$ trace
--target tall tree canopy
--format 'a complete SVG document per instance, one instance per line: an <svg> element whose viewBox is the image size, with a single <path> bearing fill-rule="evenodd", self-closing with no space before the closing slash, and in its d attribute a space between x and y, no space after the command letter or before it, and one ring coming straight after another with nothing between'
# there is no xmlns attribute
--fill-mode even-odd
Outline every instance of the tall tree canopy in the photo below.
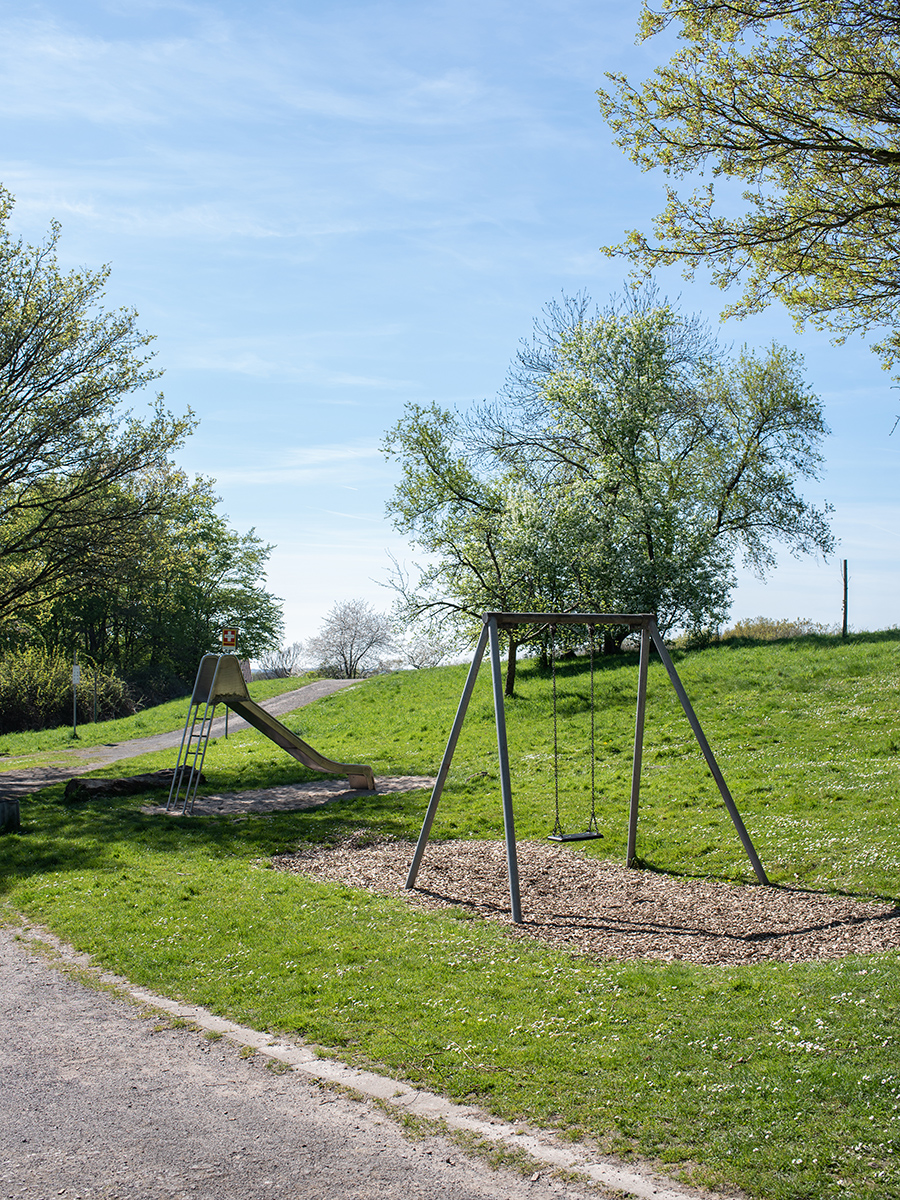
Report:
<svg viewBox="0 0 900 1200"><path fill-rule="evenodd" d="M108 269L61 272L54 255L60 229L55 224L45 244L35 247L11 237L6 226L12 198L0 187L0 620L64 591L71 573L91 571L98 581L115 568L122 548L151 513L162 511L167 498L152 482L195 424L191 415L172 416L158 395L148 418L142 420L119 408L124 397L143 388L160 374L150 366L149 337L137 329L134 311L105 312L99 306ZM117 487L144 477L146 486Z"/></svg>
<svg viewBox="0 0 900 1200"><path fill-rule="evenodd" d="M7 224L13 200L0 186L0 647L45 644L49 649L84 649L98 662L130 676L176 674L189 681L201 654L214 648L222 624L241 627L243 653L256 654L279 642L282 618L277 602L261 585L270 549L252 532L239 536L218 513L209 481L187 479L170 458L195 426L193 415L173 416L158 394L144 416L134 416L122 403L158 378L149 349L152 338L138 329L136 313L128 309L105 311L101 303L109 268L60 271L55 253L60 229L55 223L45 243L34 247L10 235Z"/></svg>
<svg viewBox="0 0 900 1200"><path fill-rule="evenodd" d="M882 338L875 347L887 366L900 355L897 305L900 294L900 11L895 0L665 0L658 10L645 0L640 26L644 39L675 25L683 44L677 55L637 87L621 75L608 75L612 87L598 92L601 107L620 144L643 169L659 166L677 180L709 172L712 180L684 193L669 186L667 204L654 223L654 238L636 230L607 252L624 254L649 271L661 264L682 263L687 273L705 263L723 289L741 280L744 292L725 312L742 315L761 309L773 298L782 300L800 324L807 320L842 336L875 329ZM726 181L721 205L715 181ZM732 183L745 185L739 204Z"/></svg>
<svg viewBox="0 0 900 1200"><path fill-rule="evenodd" d="M774 563L773 542L798 553L831 551L827 511L810 504L797 492L797 479L815 476L821 463L820 444L827 431L819 402L803 383L800 357L775 345L763 354L724 355L698 319L683 316L650 288L598 312L584 296L550 305L532 340L522 346L502 395L461 416L436 407L410 406L384 446L401 464L402 476L388 509L396 526L431 556L417 581L399 581L409 614L443 611L465 622L486 610L654 612L662 629L714 627L727 616L738 553L761 574ZM608 631L612 645L627 631Z"/></svg>
<svg viewBox="0 0 900 1200"><path fill-rule="evenodd" d="M148 517L136 532L130 548L121 547L115 570L102 579L73 570L65 593L34 607L29 626L53 646L83 648L95 663L151 689L164 686L172 676L190 683L202 655L218 649L222 627L239 627L241 656L254 657L278 644L283 634L280 603L264 589L265 568L271 549L251 530L243 536L232 530L217 509L218 500L208 480L188 478L185 473L170 467L157 485L167 498L165 510Z"/></svg>

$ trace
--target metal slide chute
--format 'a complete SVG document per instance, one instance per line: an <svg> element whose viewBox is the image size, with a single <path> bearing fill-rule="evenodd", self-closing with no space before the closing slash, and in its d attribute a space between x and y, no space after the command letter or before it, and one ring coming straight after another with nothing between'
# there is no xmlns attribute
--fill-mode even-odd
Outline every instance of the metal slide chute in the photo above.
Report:
<svg viewBox="0 0 900 1200"><path fill-rule="evenodd" d="M167 805L169 810L177 807L180 791L184 788L182 812L191 811L210 734L214 712L218 704L224 704L277 745L310 769L346 776L351 788L375 791L374 775L371 766L336 762L318 752L251 699L243 676L238 658L234 655L205 655L201 661L195 682L181 746Z"/></svg>

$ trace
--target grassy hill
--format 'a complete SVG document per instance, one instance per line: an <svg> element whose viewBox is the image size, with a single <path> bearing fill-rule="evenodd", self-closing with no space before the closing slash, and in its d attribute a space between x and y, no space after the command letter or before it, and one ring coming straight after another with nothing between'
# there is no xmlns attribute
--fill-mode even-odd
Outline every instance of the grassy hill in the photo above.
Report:
<svg viewBox="0 0 900 1200"><path fill-rule="evenodd" d="M318 810L234 819L168 820L141 814L141 796L67 807L54 787L23 804L23 831L0 841L6 911L27 913L133 980L257 1026L297 1033L353 1062L373 1064L515 1119L556 1126L619 1154L646 1155L694 1180L774 1200L900 1196L900 1079L896 1043L900 1004L900 961L895 953L812 963L712 966L604 961L509 937L505 929L458 912L424 913L398 900L266 869L270 855L310 842L334 843L362 828L370 837L416 837L428 793L346 800ZM897 804L900 793L900 631L840 638L814 637L762 644L736 642L676 656L678 668L771 881L865 897L900 898ZM653 870L750 884L754 877L664 672L656 661L650 673L638 855ZM306 740L336 759L371 763L377 774L435 773L463 686L465 667L375 677L286 719ZM594 680L596 809L605 838L564 852L624 859L637 662L624 656L598 662ZM554 825L553 724L550 675L525 662L507 714L518 837L543 839ZM477 686L432 836L442 838L498 838L502 832L490 674L485 666ZM590 808L590 673L583 659L558 664L559 799L565 824L577 829ZM237 790L311 777L299 765L251 730L211 744L205 765L212 791ZM130 761L129 772L173 764L169 755Z"/></svg>

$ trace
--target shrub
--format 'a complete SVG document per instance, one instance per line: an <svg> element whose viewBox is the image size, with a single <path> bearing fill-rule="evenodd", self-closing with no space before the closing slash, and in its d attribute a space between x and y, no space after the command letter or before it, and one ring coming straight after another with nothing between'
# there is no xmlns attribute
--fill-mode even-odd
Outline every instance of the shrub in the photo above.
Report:
<svg viewBox="0 0 900 1200"><path fill-rule="evenodd" d="M737 621L734 626L721 633L721 640L748 639L763 641L800 638L805 636L834 634L837 630L830 626L814 622L807 618L787 619L773 619L760 616Z"/></svg>
<svg viewBox="0 0 900 1200"><path fill-rule="evenodd" d="M53 728L71 723L73 715L72 681L72 662L61 653L33 647L7 653L0 657L0 733L4 733ZM134 714L136 706L127 684L115 675L98 672L96 677L97 719L107 719ZM86 723L93 720L95 680L93 668L83 666L77 697L78 723Z"/></svg>

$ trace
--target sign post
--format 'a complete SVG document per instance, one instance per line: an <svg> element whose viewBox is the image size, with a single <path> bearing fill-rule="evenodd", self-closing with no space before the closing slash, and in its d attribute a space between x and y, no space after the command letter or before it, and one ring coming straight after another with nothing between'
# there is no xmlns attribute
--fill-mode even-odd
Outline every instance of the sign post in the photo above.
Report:
<svg viewBox="0 0 900 1200"><path fill-rule="evenodd" d="M221 634L222 646L223 652L237 653L238 632L238 628L223 628ZM226 704L225 715L225 737L227 740L228 734L228 717L229 711Z"/></svg>
<svg viewBox="0 0 900 1200"><path fill-rule="evenodd" d="M75 650L73 657L72 679L73 699L73 738L77 738L77 690L80 680L80 668L77 661L77 650Z"/></svg>

